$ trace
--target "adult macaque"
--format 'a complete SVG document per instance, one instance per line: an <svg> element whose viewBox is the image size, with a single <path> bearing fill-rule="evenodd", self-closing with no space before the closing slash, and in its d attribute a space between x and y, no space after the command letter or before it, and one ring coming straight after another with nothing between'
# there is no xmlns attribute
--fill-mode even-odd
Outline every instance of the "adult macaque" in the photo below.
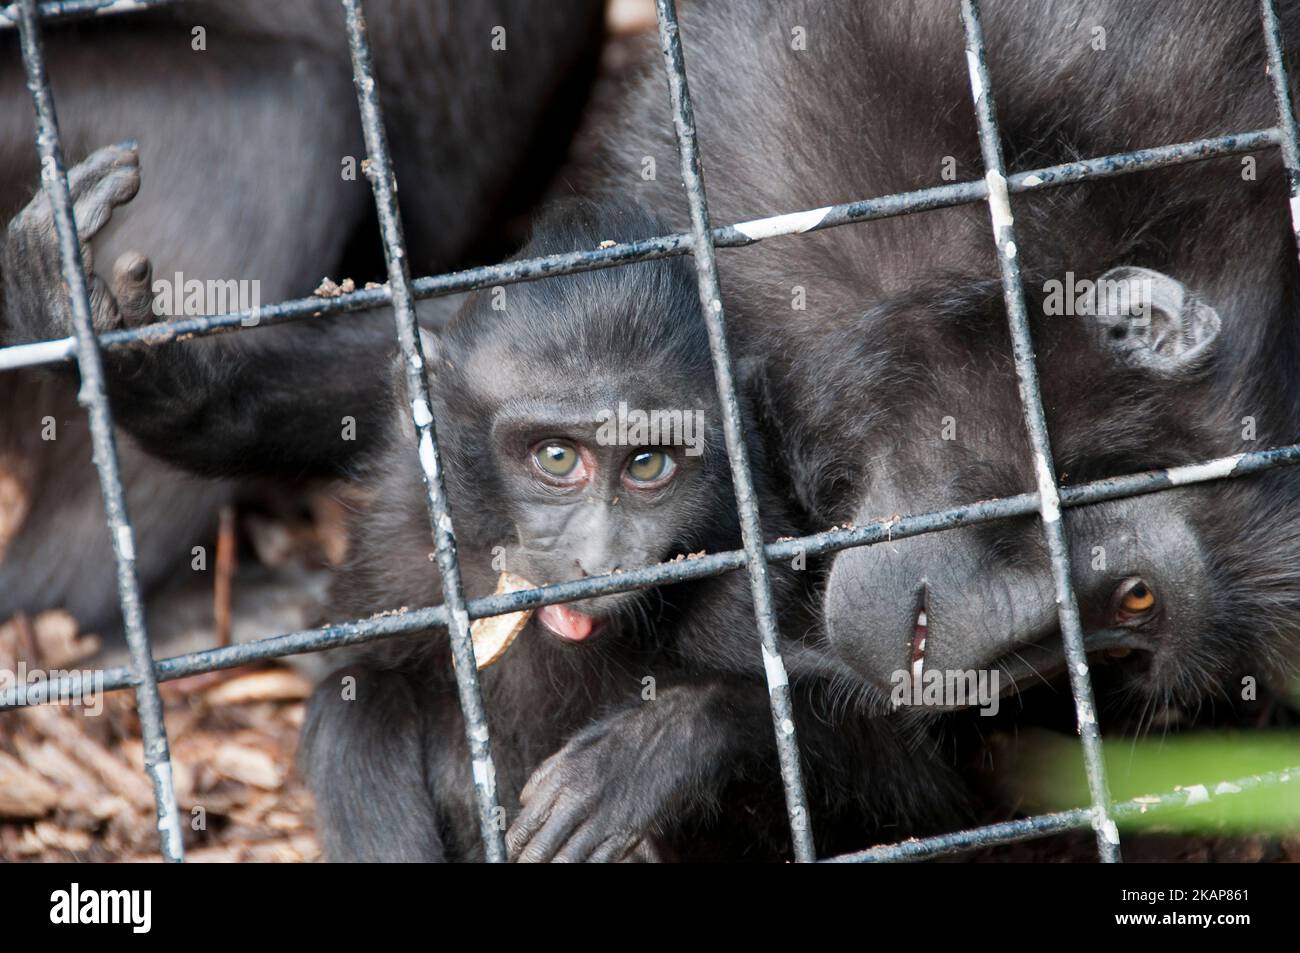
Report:
<svg viewBox="0 0 1300 953"><path fill-rule="evenodd" d="M1291 443L1300 431L1300 325L1286 181L1278 149L1013 197L1019 248L1058 479L1073 482ZM719 257L720 282L737 351L765 366L768 417L801 501L818 527L886 518L1035 489L997 278L988 209L981 203L759 243ZM719 225L983 176L961 23L953 2L771 5L757 2L684 6L681 29L713 222ZM1232 671L1277 672L1297 645L1297 477L1281 473L1066 512L1076 585L1090 649L1124 655L1153 695L1197 699L1220 689ZM1191 19L1184 3L986 1L982 5L995 102L1010 171L1275 125L1277 119L1256 3L1201 4ZM834 559L823 606L830 639L863 678L883 692L912 671L998 669L1005 688L1038 680L1063 665L1050 568L1039 525L1027 518L843 552ZM689 225L674 169L677 159L660 68L591 125L589 188L633 190L679 231ZM1074 295L1064 316L1055 288L1136 275L1142 324ZM1284 7L1285 46L1300 50L1300 10Z"/></svg>

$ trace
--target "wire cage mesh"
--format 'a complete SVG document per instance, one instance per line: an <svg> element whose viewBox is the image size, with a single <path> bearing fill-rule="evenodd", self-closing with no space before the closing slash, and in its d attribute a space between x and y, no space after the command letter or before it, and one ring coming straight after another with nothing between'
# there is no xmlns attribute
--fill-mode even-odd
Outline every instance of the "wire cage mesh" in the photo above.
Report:
<svg viewBox="0 0 1300 953"><path fill-rule="evenodd" d="M387 284L326 298L308 297L257 308L94 334L57 120L41 42L40 22L143 10L173 0L20 0L0 8L0 29L16 28L34 110L42 186L51 198L74 332L71 337L0 348L0 371L76 360L115 559L118 593L131 664L103 670L103 690L134 688L143 732L145 769L153 785L162 857L183 861L181 831L158 682L299 653L351 645L437 626L448 628L473 772L483 845L489 862L505 860L489 732L470 639L470 620L746 569L751 587L795 859L817 861L801 771L797 736L766 564L1025 515L1037 515L1047 545L1091 801L1090 806L876 847L826 860L852 862L917 860L1092 827L1101 861L1121 859L1117 820L1186 805L1193 793L1183 789L1138 801L1113 802L1109 793L1061 510L1192 484L1241 477L1300 462L1299 444L1068 486L1057 485L1029 330L1010 195L1279 147L1287 174L1293 230L1300 250L1300 146L1274 0L1260 0L1260 16L1279 121L1276 126L1006 174L978 0L958 0L985 177L716 227L710 220L674 0L656 0L658 28L691 224L688 232L417 278L411 277L361 0L342 0L354 79L387 270ZM391 304L406 372L444 603L161 659L153 658L136 577L134 537L126 507L100 350L148 346L231 331L316 316L348 313ZM689 253L695 259L745 548L534 589L465 600L414 306L419 299ZM1037 476L1036 491L764 544L729 353L714 250L749 245L770 238L980 202L987 203L1009 325L1021 404ZM71 680L55 679L0 697L0 710L47 702L77 691ZM1300 782L1299 767L1238 779L1197 797L1228 798L1269 785Z"/></svg>

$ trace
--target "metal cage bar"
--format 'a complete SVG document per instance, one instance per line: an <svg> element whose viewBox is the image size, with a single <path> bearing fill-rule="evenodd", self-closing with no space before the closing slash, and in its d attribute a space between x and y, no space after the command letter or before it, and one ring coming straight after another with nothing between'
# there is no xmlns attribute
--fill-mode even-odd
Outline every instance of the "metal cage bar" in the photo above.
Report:
<svg viewBox="0 0 1300 953"><path fill-rule="evenodd" d="M158 678L164 681L288 655L353 645L446 624L446 607L439 605L378 616L157 660ZM836 529L766 544L763 553L767 561L789 561L798 555L815 556L1039 512L1037 493L1026 493L921 514L892 518L846 529ZM471 619L517 612L545 605L715 576L743 567L747 555L743 550L713 553L697 558L471 600L466 607ZM1061 506L1068 508L1160 492L1171 488L1252 475L1279 467L1300 465L1300 444L1240 454L1209 461L1060 488ZM0 711L76 695L76 680L63 679L0 695ZM104 691L134 687L129 667L102 670Z"/></svg>
<svg viewBox="0 0 1300 953"><path fill-rule="evenodd" d="M1289 78L1282 47L1281 31L1274 0L1261 0L1261 18L1268 60L1268 70L1278 109L1280 143L1288 185L1290 215L1298 252L1300 252L1300 136L1290 95Z"/></svg>
<svg viewBox="0 0 1300 953"><path fill-rule="evenodd" d="M433 626L448 625L452 638L488 857L501 859L500 829L492 820L495 795L487 732L468 637L467 620L749 568L797 857L812 860L811 838L794 734L783 667L776 643L765 561L818 554L1037 512L1048 538L1067 648L1082 649L1058 510L1299 464L1300 444L1064 487L1055 484L1016 257L1009 195L1280 146L1286 167L1293 225L1300 237L1300 150L1274 1L1261 0L1261 18L1280 122L1276 127L1098 157L1007 175L1003 164L976 0L961 0L969 70L986 169L984 178L716 227L709 224L673 0L657 0L659 25L692 221L691 232L411 280L359 0L342 0L390 280L388 285L333 298L299 298L257 310L257 325L393 305L411 392L444 591L444 604L154 661L145 632L98 348L149 346L188 337L248 328L249 312L203 317L94 335L50 89L41 55L37 21L131 11L167 5L170 0L22 0L0 8L0 31L17 24L35 109L43 181L53 203L76 333L68 338L0 348L0 370L78 360L117 567L120 603L131 649L131 666L103 670L105 690L135 688L145 739L146 767L153 782L164 858L181 860L180 834L157 684L165 680L271 658L369 641ZM412 300L683 254L695 254L746 549L464 602L414 317ZM743 246L774 237L982 201L990 207L1026 420L1038 465L1038 491L763 544L743 443L734 427L736 409L713 248ZM1103 859L1119 858L1113 819L1188 804L1196 787L1111 805L1105 789L1095 732L1085 656L1070 668L1089 775L1093 806L877 847L831 859L843 862L922 859L1093 825ZM77 687L64 680L15 689L0 699L0 710L62 698ZM1298 780L1294 769L1220 784L1213 796Z"/></svg>
<svg viewBox="0 0 1300 953"><path fill-rule="evenodd" d="M499 822L495 769L491 756L489 731L480 688L461 579L459 562L425 371L425 365L411 292L411 280L397 198L397 187L386 142L378 90L371 67L371 57L361 0L341 0L345 14L353 72L368 157L365 169L375 195L388 275L388 282L401 349L428 506L442 584L445 614L455 665L455 674L469 748L483 843L489 862L505 862L504 830Z"/></svg>
<svg viewBox="0 0 1300 953"><path fill-rule="evenodd" d="M1052 566L1059 618L1093 809L1099 852L1105 862L1119 861L1119 834L1109 811L1109 793L1080 617L1073 588L1070 555L1062 521L1059 494L1026 309L1017 249L1013 214L1009 202L1003 154L986 57L978 0L962 0L961 10L972 93L977 113L979 138L988 187L988 201L1022 407L1033 454L1039 500L1039 512Z"/></svg>
<svg viewBox="0 0 1300 953"><path fill-rule="evenodd" d="M701 307L705 316L723 420L725 438L760 641L782 779L796 861L809 863L816 858L803 780L789 682L782 657L759 516L734 380L707 204L699 158L694 116L686 73L674 0L656 0L660 42L666 69L683 180L687 195L693 231L693 249Z"/></svg>
<svg viewBox="0 0 1300 953"><path fill-rule="evenodd" d="M815 231L987 200L987 182L979 179L866 199L825 208L798 211L712 228L714 247L743 247L771 237ZM608 246L498 264L414 279L411 287L416 300L690 253L693 236L685 232ZM1271 128L1110 155L1016 173L1007 177L1008 192L1017 194L1246 153L1280 145L1281 133ZM266 326L306 318L350 313L380 307L391 303L387 287L365 289L328 298L307 297L220 315L193 317L107 332L98 337L102 348L155 346L177 340ZM64 338L0 348L0 371L73 359L75 339Z"/></svg>
<svg viewBox="0 0 1300 953"><path fill-rule="evenodd" d="M36 116L36 142L40 160L42 184L53 210L63 275L76 341L76 353L81 382L77 400L87 410L95 460L115 562L118 593L136 688L137 707L142 729L144 766L153 788L163 858L177 863L184 857L167 735L151 649L145 626L135 566L134 539L125 500L101 358L94 332L89 298L51 88L45 67L35 0L20 0L18 8L21 53Z"/></svg>
<svg viewBox="0 0 1300 953"><path fill-rule="evenodd" d="M50 21L111 15L138 11L174 4L178 0L44 0L38 4L38 15L41 20ZM11 3L0 7L0 31L18 26L21 3Z"/></svg>
<svg viewBox="0 0 1300 953"><path fill-rule="evenodd" d="M952 855L971 850L1015 843L1091 826L1093 815L1092 808L1080 808L1035 816L928 838L912 839L831 858L828 862L855 863L914 861ZM1270 786L1300 783L1300 765L1285 769L1219 782L1212 788L1199 784L1187 785L1170 792L1136 798L1111 805L1112 815L1122 821L1150 814L1156 814L1225 799Z"/></svg>

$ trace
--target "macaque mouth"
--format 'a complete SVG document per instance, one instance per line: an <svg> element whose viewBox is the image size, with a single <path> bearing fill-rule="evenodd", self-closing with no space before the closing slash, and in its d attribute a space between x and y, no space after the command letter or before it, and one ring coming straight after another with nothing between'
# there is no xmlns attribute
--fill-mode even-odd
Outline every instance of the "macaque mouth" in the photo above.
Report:
<svg viewBox="0 0 1300 953"><path fill-rule="evenodd" d="M909 668L914 687L919 690L922 682L928 633L928 585L923 579L917 597L917 611L913 624L909 655Z"/></svg>
<svg viewBox="0 0 1300 953"><path fill-rule="evenodd" d="M928 630L928 617L926 609L922 607L918 612L915 620L910 652L910 670L913 681L918 687L921 683L924 667L925 653Z"/></svg>
<svg viewBox="0 0 1300 953"><path fill-rule="evenodd" d="M1004 695L1015 689L1042 683L1065 671L1067 666L1062 637L1058 631L1044 639L1026 644L993 660L986 668L1000 671L1006 683L1001 691ZM1113 628L1084 633L1084 642L1090 667L1106 664L1113 660L1126 659L1135 653L1154 654L1156 646L1149 637L1129 629Z"/></svg>
<svg viewBox="0 0 1300 953"><path fill-rule="evenodd" d="M554 604L541 607L535 613L535 620L553 635L567 642L576 643L585 641L604 628L605 620L577 610L568 604Z"/></svg>

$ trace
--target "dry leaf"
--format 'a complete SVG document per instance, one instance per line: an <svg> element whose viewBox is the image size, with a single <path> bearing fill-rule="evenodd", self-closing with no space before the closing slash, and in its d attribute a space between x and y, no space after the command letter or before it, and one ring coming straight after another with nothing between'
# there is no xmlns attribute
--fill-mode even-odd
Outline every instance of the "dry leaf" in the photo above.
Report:
<svg viewBox="0 0 1300 953"><path fill-rule="evenodd" d="M46 706L32 706L20 710L21 717L33 725L69 756L89 768L105 785L110 791L121 795L138 807L154 809L153 789L142 773L138 772L120 756L116 755L85 733L71 712Z"/></svg>
<svg viewBox="0 0 1300 953"><path fill-rule="evenodd" d="M256 748L234 743L226 743L220 747L213 758L212 767L222 776L241 783L268 790L278 789L283 783L283 771L269 754Z"/></svg>
<svg viewBox="0 0 1300 953"><path fill-rule="evenodd" d="M99 651L101 643L97 635L81 634L79 624L70 613L57 609L39 613L32 621L34 639L41 663L48 669L67 668L83 661Z"/></svg>
<svg viewBox="0 0 1300 953"><path fill-rule="evenodd" d="M0 457L0 561L2 561L9 545L21 529L29 510L31 497L27 487L27 480L30 476L29 469L15 455L7 454Z"/></svg>
<svg viewBox="0 0 1300 953"><path fill-rule="evenodd" d="M272 669L249 673L216 686L204 693L204 700L211 705L230 705L269 701L299 701L308 698L312 691L312 684L303 676L290 669Z"/></svg>
<svg viewBox="0 0 1300 953"><path fill-rule="evenodd" d="M7 753L0 751L0 816L19 818L39 818L49 813L58 804L59 796L55 787Z"/></svg>

